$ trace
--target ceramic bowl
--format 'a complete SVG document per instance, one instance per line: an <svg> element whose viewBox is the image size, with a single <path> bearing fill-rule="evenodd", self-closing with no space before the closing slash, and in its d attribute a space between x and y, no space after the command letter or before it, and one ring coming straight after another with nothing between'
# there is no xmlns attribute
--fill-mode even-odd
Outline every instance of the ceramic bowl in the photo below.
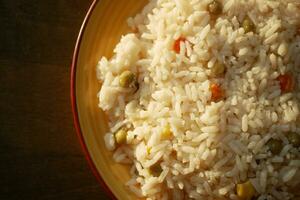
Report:
<svg viewBox="0 0 300 200"><path fill-rule="evenodd" d="M96 67L97 63L102 56L111 57L113 49L120 39L121 35L132 31L127 27L127 18L141 11L147 2L147 0L94 0L87 14L80 31L76 45L73 58L71 76L71 94L72 106L74 117L75 126L82 146L92 170L104 189L112 199L133 200L137 198L128 190L124 184L130 178L129 173L129 166L121 165L114 162L112 158L112 153L108 151L105 147L103 136L107 132L108 128L107 121L104 114L99 108L97 94L101 86L96 77ZM299 190L296 189L295 193L299 196Z"/></svg>
<svg viewBox="0 0 300 200"><path fill-rule="evenodd" d="M71 80L71 96L75 125L82 146L85 152L87 158L95 175L104 188L108 193L112 199L132 200L137 198L126 188L124 184L129 178L129 167L115 163L112 158L112 153L108 151L105 147L103 136L107 132L108 128L107 122L104 114L99 108L97 94L101 86L96 77L96 67L97 63L102 56L111 57L114 46L119 42L121 35L130 31L127 25L127 18L141 11L147 2L146 0L94 0L87 14L80 31L76 45L72 63Z"/></svg>

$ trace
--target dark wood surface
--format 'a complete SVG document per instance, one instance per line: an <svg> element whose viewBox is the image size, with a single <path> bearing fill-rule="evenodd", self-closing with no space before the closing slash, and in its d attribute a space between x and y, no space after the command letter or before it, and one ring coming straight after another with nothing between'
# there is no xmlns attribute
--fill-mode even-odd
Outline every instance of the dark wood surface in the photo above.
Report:
<svg viewBox="0 0 300 200"><path fill-rule="evenodd" d="M20 199L28 199L49 200L53 199L80 200L107 199L90 170L83 154L74 129L69 95L70 67L72 55L76 39L81 23L92 0L0 0L0 116L0 200Z"/></svg>

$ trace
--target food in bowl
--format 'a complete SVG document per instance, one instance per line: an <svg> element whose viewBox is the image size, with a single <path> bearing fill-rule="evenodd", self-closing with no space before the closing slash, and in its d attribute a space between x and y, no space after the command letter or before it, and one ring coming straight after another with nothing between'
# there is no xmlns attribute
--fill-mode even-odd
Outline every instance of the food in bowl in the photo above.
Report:
<svg viewBox="0 0 300 200"><path fill-rule="evenodd" d="M130 166L131 179L125 184L139 197L145 197L149 199L203 199L208 200L231 199L235 200L266 199L295 199L297 194L292 188L299 187L300 145L299 84L300 76L300 2L296 0L222 0L150 0L141 13L127 21L133 32L124 35L114 49L114 56L110 59L102 57L97 67L97 76L102 84L99 94L99 106L108 115L110 131L104 136L107 149L113 152L113 159L117 162Z"/></svg>

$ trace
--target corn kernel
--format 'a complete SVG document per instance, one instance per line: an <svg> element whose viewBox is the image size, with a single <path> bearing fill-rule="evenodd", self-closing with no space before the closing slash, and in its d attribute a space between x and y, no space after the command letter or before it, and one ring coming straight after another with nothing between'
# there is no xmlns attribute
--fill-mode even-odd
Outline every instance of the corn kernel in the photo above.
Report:
<svg viewBox="0 0 300 200"><path fill-rule="evenodd" d="M255 190L251 182L249 181L247 181L247 182L239 184L238 183L236 188L237 192L237 196L242 200L251 200L251 199L255 194Z"/></svg>
<svg viewBox="0 0 300 200"><path fill-rule="evenodd" d="M168 123L164 128L161 133L161 139L165 140L171 138L172 134L172 132L170 128L170 126Z"/></svg>
<svg viewBox="0 0 300 200"><path fill-rule="evenodd" d="M149 155L151 152L152 147L147 147L147 154Z"/></svg>

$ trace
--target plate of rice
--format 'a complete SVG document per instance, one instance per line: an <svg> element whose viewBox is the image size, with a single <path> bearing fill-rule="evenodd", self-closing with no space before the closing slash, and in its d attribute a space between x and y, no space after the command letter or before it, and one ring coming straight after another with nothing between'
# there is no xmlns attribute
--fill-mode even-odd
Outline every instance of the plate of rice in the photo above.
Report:
<svg viewBox="0 0 300 200"><path fill-rule="evenodd" d="M112 198L122 199L177 200L189 199L210 200L271 200L275 199L286 200L299 199L300 173L300 47L300 0L178 0L112 1L94 1L82 26L75 50L72 69L71 92L75 124L80 140L95 174Z"/></svg>

